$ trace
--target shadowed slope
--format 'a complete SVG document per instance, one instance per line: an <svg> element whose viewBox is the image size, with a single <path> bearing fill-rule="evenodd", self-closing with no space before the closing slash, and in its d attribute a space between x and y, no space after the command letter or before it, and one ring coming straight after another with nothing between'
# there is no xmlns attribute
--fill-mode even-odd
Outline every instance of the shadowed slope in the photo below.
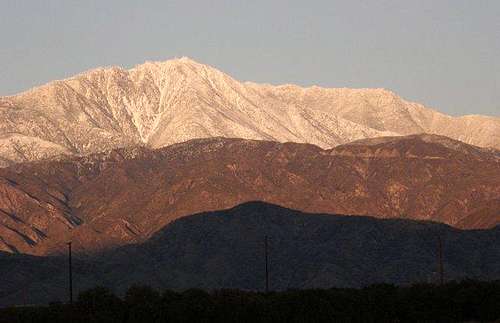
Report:
<svg viewBox="0 0 500 323"><path fill-rule="evenodd" d="M182 218L168 225L143 244L127 246L89 258L75 260L75 290L82 290L98 284L107 286L120 293L133 284L145 284L160 288L182 289L195 287L207 289L218 288L234 288L254 290L264 290L264 236L269 236L269 263L271 289L276 290L300 288L358 287L381 282L400 284L438 281L437 268L437 240L440 235L443 241L445 275L447 279L458 279L466 277L491 280L500 278L500 227L487 230L462 231L442 224L401 220L305 213L260 202L250 202L228 210L208 212ZM66 258L36 258L28 256L2 254L0 258L0 304L24 303L26 294L30 303L47 302L56 298L66 299L65 287L67 283Z"/></svg>

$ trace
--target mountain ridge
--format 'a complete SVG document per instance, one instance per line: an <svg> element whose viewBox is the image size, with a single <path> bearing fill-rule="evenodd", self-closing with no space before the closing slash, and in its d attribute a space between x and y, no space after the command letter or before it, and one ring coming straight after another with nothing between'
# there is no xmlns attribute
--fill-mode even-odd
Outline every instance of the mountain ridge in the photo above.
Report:
<svg viewBox="0 0 500 323"><path fill-rule="evenodd" d="M16 162L34 160L63 153L79 155L141 144L157 148L191 139L220 136L279 141L310 143L326 148L365 138L425 132L442 134L468 143L484 146L500 147L500 118L480 116L450 117L416 103L405 101L391 91L380 89L363 89L331 88L263 85L251 82L239 82L223 72L187 58L160 62L147 62L127 70L119 67L97 68L66 79L51 82L15 95L0 98L0 156L5 166Z"/></svg>
<svg viewBox="0 0 500 323"><path fill-rule="evenodd" d="M73 240L75 248L84 252L103 249L141 241L147 238L175 219L198 212L227 208L250 200L259 200L307 212L342 214L369 215L384 218L402 218L428 220L446 223L461 228L490 228L500 223L500 159L498 155L457 141L444 139L454 144L449 148L442 144L443 137L431 136L437 143L421 140L421 136L395 137L384 143L373 145L347 144L327 150L308 144L222 138L197 139L154 150L144 147L118 149L93 155L17 164L0 170L0 249L10 251L42 255L56 253L62 248L61 241Z"/></svg>
<svg viewBox="0 0 500 323"><path fill-rule="evenodd" d="M479 230L462 230L438 223L400 219L386 219L303 212L263 202L249 202L227 209L196 213L173 221L146 241L89 256L75 255L73 265L75 293L101 284L120 294L133 284L148 285L156 288L182 290L193 288L211 289L234 288L249 290L261 290L265 287L264 270L264 238L268 236L270 290L282 290L300 288L362 287L376 283L408 284L438 282L437 256L438 236L442 239L445 280L469 278L488 280L500 279L499 252L500 226ZM67 298L67 255L41 257L0 252L0 306L39 303L46 303Z"/></svg>

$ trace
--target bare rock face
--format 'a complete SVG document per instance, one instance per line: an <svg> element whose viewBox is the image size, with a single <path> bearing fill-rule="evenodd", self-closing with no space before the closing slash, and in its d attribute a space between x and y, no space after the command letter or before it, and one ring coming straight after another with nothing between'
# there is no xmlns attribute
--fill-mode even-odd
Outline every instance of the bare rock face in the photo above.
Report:
<svg viewBox="0 0 500 323"><path fill-rule="evenodd" d="M207 138L216 136L316 144L323 148L329 148L358 139L392 135L405 135L425 132L444 135L473 145L500 148L500 118L478 116L450 117L415 103L407 102L389 91L381 89L328 89L316 87L304 88L292 85L274 86L239 82L218 70L185 58L162 62L149 62L126 71L117 67L95 69L65 80L53 82L14 96L0 98L0 167L17 162L39 160L62 154L79 155L138 145L158 148L196 138Z"/></svg>
<svg viewBox="0 0 500 323"><path fill-rule="evenodd" d="M460 228L488 228L500 224L500 156L498 151L471 146L445 137L430 135L414 135L402 137L386 137L359 141L327 150L313 145L223 138L198 139L156 150L143 147L120 149L82 157L18 164L0 170L0 250L41 255L57 253L65 247L65 242L71 239L78 252L92 252L131 243L143 241L176 219L199 212L225 209L249 201L264 201L303 211L336 214L369 215L384 218L402 218L438 221Z"/></svg>

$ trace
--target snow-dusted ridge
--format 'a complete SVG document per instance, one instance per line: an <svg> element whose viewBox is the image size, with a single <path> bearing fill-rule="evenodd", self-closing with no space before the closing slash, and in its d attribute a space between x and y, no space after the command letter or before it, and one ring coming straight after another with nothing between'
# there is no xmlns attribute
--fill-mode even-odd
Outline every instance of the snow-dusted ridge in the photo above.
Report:
<svg viewBox="0 0 500 323"><path fill-rule="evenodd" d="M500 148L500 118L481 116L451 117L412 102L405 101L392 92L384 89L328 89L315 86L304 88L294 85L277 86L247 82L242 83L211 67L185 57L162 62L148 62L127 70L117 67L97 68L66 79L52 82L13 96L0 97L0 166L16 162L41 159L60 154L85 154L123 147L142 145L157 148L195 138L205 138L217 136L311 143L326 148L360 139L384 136L404 135L424 132L443 135L477 146Z"/></svg>

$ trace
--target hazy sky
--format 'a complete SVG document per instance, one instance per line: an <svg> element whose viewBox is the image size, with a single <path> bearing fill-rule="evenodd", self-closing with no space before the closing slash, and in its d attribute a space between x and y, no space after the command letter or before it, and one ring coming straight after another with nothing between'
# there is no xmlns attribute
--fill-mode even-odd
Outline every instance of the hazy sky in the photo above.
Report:
<svg viewBox="0 0 500 323"><path fill-rule="evenodd" d="M390 89L407 99L420 102L449 114L484 114L500 116L500 0L426 0L272 1L197 1L59 0L0 0L0 95L12 94L54 79L60 79L97 66L117 65L130 67L148 60L164 60L175 57L186 56L218 68L238 79L277 84L294 83L306 86L314 84L327 87L381 87Z"/></svg>

